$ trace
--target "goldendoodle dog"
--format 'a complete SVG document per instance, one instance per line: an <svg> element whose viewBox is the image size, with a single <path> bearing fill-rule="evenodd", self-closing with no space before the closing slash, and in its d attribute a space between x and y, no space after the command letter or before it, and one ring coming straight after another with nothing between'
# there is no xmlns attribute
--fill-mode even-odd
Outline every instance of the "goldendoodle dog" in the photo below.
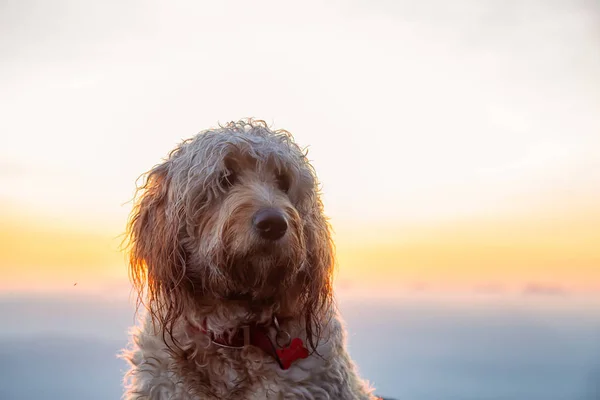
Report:
<svg viewBox="0 0 600 400"><path fill-rule="evenodd" d="M329 225L324 215L316 175L305 154L285 130L272 130L262 121L244 120L206 131L180 144L165 161L149 171L136 199L128 228L131 278L138 293L143 316L133 330L129 347L122 355L132 365L125 379L125 399L182 400L217 399L376 399L368 384L360 379L345 347L345 330L334 305L332 287L334 257Z"/></svg>

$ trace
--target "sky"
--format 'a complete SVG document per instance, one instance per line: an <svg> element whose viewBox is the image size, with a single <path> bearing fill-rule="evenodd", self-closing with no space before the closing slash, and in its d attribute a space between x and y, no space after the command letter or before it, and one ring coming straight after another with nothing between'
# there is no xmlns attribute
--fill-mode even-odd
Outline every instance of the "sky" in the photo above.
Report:
<svg viewBox="0 0 600 400"><path fill-rule="evenodd" d="M324 205L333 225L338 252L337 282L341 290L472 290L495 291L516 290L558 293L600 291L600 96L600 11L593 1L411 1L253 2L156 2L4 1L0 8L0 292L125 290L128 286L124 255L118 251L137 177L159 162L179 141L219 123L252 116L293 133L299 145L306 146L322 183Z"/></svg>

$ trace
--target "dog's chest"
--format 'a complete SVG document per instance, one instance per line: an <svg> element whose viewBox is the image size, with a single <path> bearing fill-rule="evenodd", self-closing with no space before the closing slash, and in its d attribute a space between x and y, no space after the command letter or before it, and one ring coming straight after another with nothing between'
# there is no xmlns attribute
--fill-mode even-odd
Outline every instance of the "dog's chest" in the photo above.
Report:
<svg viewBox="0 0 600 400"><path fill-rule="evenodd" d="M322 379L327 368L322 358L312 355L305 359L296 361L289 369L283 370L269 355L265 354L259 349L249 349L239 354L230 357L227 351L208 352L204 354L198 354L196 359L189 359L183 363L181 361L174 363L170 360L165 360L173 373L172 377L178 393L193 394L188 398L192 400L219 399L254 400L294 398L302 398L307 400L319 398L328 398L324 393ZM155 386L157 382L153 382L148 386Z"/></svg>
<svg viewBox="0 0 600 400"><path fill-rule="evenodd" d="M183 355L175 355L166 348L161 336L142 330L135 333L131 348L124 357L129 360L133 367L128 376L128 399L134 399L141 394L150 400L195 400L218 399L255 400L294 398L300 398L305 400L346 398L339 396L339 390L344 386L349 372L340 363L343 358L332 349L340 347L341 338L334 334L322 340L318 349L318 355L312 354L307 358L294 361L289 369L283 370L272 357L253 345L243 349L225 349L199 341L185 342L182 335L181 345L188 350Z"/></svg>
<svg viewBox="0 0 600 400"><path fill-rule="evenodd" d="M287 370L282 370L277 364L271 363L265 364L256 370L246 371L242 373L231 370L222 376L226 379L227 393L222 393L222 398L256 400L272 399L295 398L313 399L323 395L323 390L317 378L322 370L322 364L319 359L306 359L298 362ZM242 381L242 385L233 383Z"/></svg>

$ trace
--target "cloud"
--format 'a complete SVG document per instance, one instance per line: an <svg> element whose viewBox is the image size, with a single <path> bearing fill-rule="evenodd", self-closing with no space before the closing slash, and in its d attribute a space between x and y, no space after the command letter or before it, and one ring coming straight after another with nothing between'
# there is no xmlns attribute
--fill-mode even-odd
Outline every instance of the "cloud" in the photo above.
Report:
<svg viewBox="0 0 600 400"><path fill-rule="evenodd" d="M506 292L506 286L498 283L483 283L474 286L472 290L476 293L489 294L502 294Z"/></svg>
<svg viewBox="0 0 600 400"><path fill-rule="evenodd" d="M528 283L523 289L523 295L542 296L564 296L569 294L569 290L561 285L540 283Z"/></svg>

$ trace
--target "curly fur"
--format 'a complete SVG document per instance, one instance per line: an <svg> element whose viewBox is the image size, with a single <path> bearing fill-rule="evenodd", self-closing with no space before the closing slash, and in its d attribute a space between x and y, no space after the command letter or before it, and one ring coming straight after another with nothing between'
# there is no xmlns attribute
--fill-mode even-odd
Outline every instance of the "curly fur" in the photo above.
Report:
<svg viewBox="0 0 600 400"><path fill-rule="evenodd" d="M128 228L131 279L138 293L138 307L143 303L146 313L132 333L130 348L122 353L132 366L127 374L125 399L174 399L178 400L221 399L373 399L370 387L359 378L345 348L345 332L333 302L332 281L334 254L329 225L324 215L316 175L305 154L294 142L290 134L282 130L272 131L263 121L243 120L205 131L182 143L161 163L147 173L136 200ZM210 331L222 336L232 335L245 323L269 323L275 315L281 320L284 329L309 344L312 351L307 359L296 361L289 370L281 370L274 360L257 348L229 349L216 346L208 336L188 328L205 324ZM266 206L281 209L289 225L287 233L275 243L266 243L253 230L251 222L256 211Z"/></svg>

